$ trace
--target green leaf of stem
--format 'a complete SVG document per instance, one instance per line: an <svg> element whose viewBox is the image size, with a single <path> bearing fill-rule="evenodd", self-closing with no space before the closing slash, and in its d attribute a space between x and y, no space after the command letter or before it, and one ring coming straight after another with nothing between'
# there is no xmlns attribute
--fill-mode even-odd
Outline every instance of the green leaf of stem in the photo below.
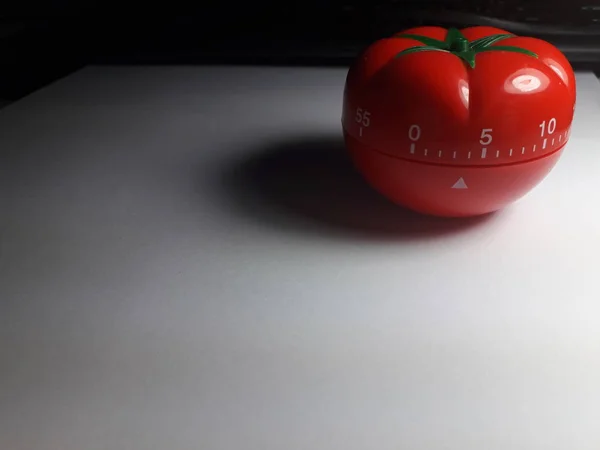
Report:
<svg viewBox="0 0 600 450"><path fill-rule="evenodd" d="M395 57L397 58L411 53L427 51L436 51L445 52L450 53L448 52L450 51L431 46L416 46L400 51Z"/></svg>
<svg viewBox="0 0 600 450"><path fill-rule="evenodd" d="M454 42L456 42L462 40L467 40L466 38L458 29L454 28L450 28L447 33L445 41L449 48Z"/></svg>
<svg viewBox="0 0 600 450"><path fill-rule="evenodd" d="M447 49L449 48L445 42L437 39L419 35L409 34L397 34L391 37L396 38L402 38L415 40L427 46L431 47L435 47L439 49Z"/></svg>
<svg viewBox="0 0 600 450"><path fill-rule="evenodd" d="M470 44L471 49L476 51L490 46L500 41L509 38L516 36L512 34L497 34L488 36L472 41Z"/></svg>
<svg viewBox="0 0 600 450"><path fill-rule="evenodd" d="M479 53L493 51L502 51L518 53L524 54L533 57L538 58L537 54L533 52L523 48L514 46L493 46L491 47L487 47L477 51L476 53Z"/></svg>

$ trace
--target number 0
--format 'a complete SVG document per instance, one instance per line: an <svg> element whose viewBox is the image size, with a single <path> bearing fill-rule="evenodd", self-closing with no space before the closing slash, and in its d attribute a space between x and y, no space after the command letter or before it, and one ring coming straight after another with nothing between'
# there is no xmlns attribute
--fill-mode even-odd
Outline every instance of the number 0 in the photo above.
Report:
<svg viewBox="0 0 600 450"><path fill-rule="evenodd" d="M417 125L412 125L410 126L408 135L410 140L415 141L419 140L421 135L421 130L419 126Z"/></svg>

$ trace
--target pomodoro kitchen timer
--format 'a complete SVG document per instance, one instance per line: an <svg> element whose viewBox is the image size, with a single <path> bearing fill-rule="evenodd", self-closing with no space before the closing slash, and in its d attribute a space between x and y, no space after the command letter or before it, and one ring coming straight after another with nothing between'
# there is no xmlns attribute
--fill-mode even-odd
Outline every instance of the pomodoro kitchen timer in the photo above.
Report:
<svg viewBox="0 0 600 450"><path fill-rule="evenodd" d="M419 27L376 41L360 55L348 72L344 92L342 122L346 146L360 172L375 189L396 203L425 214L453 217L481 215L501 209L526 194L548 174L558 160L568 140L575 107L576 90L574 73L565 56L550 43L531 37L519 37L498 28L479 26L460 30L435 27Z"/></svg>

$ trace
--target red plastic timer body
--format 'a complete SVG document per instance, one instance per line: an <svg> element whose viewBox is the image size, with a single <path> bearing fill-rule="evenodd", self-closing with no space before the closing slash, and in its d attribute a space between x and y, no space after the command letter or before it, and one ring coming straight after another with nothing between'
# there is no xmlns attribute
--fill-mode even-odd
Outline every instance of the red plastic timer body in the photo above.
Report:
<svg viewBox="0 0 600 450"><path fill-rule="evenodd" d="M568 139L574 112L576 92L574 73L565 56L551 44L535 38L515 36L503 30L490 27L472 27L461 30L432 27L418 27L376 42L367 49L349 70L345 86L342 122L347 147L359 169L371 185L394 202L423 213L451 217L480 215L500 209L523 196L546 176L558 160Z"/></svg>

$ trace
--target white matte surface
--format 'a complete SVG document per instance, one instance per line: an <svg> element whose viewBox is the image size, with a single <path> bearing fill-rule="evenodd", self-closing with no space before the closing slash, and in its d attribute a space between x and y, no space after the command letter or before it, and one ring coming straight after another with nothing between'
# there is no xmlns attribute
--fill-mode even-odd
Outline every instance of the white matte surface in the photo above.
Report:
<svg viewBox="0 0 600 450"><path fill-rule="evenodd" d="M578 74L579 104L569 146L555 170L536 190L509 209L483 220L448 222L415 217L392 206L367 189L348 164L340 144L340 107L345 71L334 69L264 68L122 68L90 67L0 111L0 450L599 450L600 440L600 84L591 73Z"/></svg>

